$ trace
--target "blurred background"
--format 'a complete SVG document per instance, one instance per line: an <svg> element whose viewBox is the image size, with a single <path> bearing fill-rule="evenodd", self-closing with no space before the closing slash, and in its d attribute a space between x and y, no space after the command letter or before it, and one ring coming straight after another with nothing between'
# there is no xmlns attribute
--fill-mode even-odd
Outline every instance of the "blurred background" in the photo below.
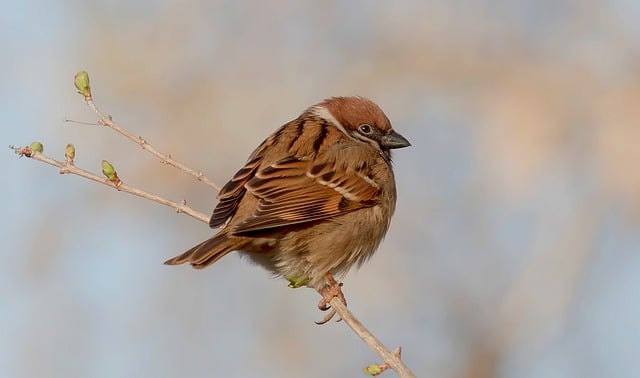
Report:
<svg viewBox="0 0 640 378"><path fill-rule="evenodd" d="M76 144L76 165L99 173L101 159L112 161L123 181L209 213L215 205L215 192L185 174L162 164L107 128L63 122L66 118L93 123L96 119L72 86L75 72L87 69L97 104L124 127L223 185L267 135L314 103L333 95L363 95L376 101L414 146L394 153L400 201L389 234L372 262L343 280L350 308L388 347L403 346L403 359L419 377L640 377L640 3L636 1L329 1L322 2L202 1L45 1L3 2L0 14L1 140L5 146L43 142L46 154L62 160L66 143ZM308 289L292 290L282 281L232 254L204 271L161 264L216 232L185 215L74 176L60 176L55 168L14 155L8 148L0 157L3 166L0 286L0 377L359 377L364 366L380 361L343 323L316 326L318 294Z"/></svg>

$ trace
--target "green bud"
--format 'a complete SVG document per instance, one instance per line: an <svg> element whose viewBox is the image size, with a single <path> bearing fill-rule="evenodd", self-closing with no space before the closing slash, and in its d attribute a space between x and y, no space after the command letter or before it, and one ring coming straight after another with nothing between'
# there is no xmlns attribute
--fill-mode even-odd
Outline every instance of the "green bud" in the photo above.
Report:
<svg viewBox="0 0 640 378"><path fill-rule="evenodd" d="M104 160L102 160L102 171L103 173L108 179L112 179L116 173L116 172L113 166L108 161Z"/></svg>
<svg viewBox="0 0 640 378"><path fill-rule="evenodd" d="M120 180L113 166L108 161L104 160L102 162L102 171L106 178L115 184L116 186L120 184Z"/></svg>
<svg viewBox="0 0 640 378"><path fill-rule="evenodd" d="M381 374L384 370L379 366L381 365L373 364L364 368L364 373L367 375L373 376L377 376Z"/></svg>
<svg viewBox="0 0 640 378"><path fill-rule="evenodd" d="M66 160L71 162L74 160L75 156L75 148L73 144L67 144L66 148L65 149L65 156Z"/></svg>
<svg viewBox="0 0 640 378"><path fill-rule="evenodd" d="M79 71L75 76L74 84L76 88L77 88L79 93L86 97L91 97L91 91L89 81L89 76L87 72L85 71Z"/></svg>
<svg viewBox="0 0 640 378"><path fill-rule="evenodd" d="M35 152L42 153L43 151L43 144L39 142L35 141L30 144L29 147L30 150Z"/></svg>

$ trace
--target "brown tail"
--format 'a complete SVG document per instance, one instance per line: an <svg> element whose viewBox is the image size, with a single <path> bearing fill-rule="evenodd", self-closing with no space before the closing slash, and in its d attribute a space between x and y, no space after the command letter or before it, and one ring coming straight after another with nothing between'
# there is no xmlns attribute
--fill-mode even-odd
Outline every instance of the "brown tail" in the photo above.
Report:
<svg viewBox="0 0 640 378"><path fill-rule="evenodd" d="M185 252L175 257L164 262L167 265L177 265L189 262L193 268L200 269L204 268L214 263L231 251L242 248L242 244L238 242L238 238L232 237L230 238L226 232L221 232L215 236L197 245Z"/></svg>

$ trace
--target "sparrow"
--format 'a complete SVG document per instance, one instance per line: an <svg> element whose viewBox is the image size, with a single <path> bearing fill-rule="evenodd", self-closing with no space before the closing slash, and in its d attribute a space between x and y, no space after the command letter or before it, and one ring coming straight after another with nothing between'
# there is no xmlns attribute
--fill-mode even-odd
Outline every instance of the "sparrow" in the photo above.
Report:
<svg viewBox="0 0 640 378"><path fill-rule="evenodd" d="M334 276L341 277L354 266L360 266L372 256L387 232L396 204L397 193L391 158L391 150L410 146L409 141L393 129L385 113L372 101L362 97L332 97L308 108L298 117L279 128L255 149L246 163L219 191L217 204L209 221L210 228L222 227L216 235L166 262L170 265L189 263L193 268L202 269L214 263L232 251L236 251L275 274L288 280L290 287L312 287L324 296L318 307L327 311L329 301L337 295L347 304Z"/></svg>

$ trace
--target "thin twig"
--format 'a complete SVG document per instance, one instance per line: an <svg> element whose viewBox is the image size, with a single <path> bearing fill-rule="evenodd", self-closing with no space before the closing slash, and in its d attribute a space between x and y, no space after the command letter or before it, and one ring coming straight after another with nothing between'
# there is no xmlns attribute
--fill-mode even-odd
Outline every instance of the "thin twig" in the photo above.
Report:
<svg viewBox="0 0 640 378"><path fill-rule="evenodd" d="M88 105L97 115L99 119L98 123L102 125L110 128L119 133L140 146L144 150L150 153L159 159L164 164L170 165L191 175L202 182L216 190L216 192L220 190L220 186L208 178L200 171L194 170L175 160L168 154L164 154L155 149L154 147L141 137L137 137L122 127L117 123L113 121L112 117L103 113L97 106L93 100L92 96L85 96L84 99Z"/></svg>
<svg viewBox="0 0 640 378"><path fill-rule="evenodd" d="M65 122L83 125L94 126L99 126L103 124L96 122L92 122L80 121L67 118L65 118L64 121Z"/></svg>
<svg viewBox="0 0 640 378"><path fill-rule="evenodd" d="M117 185L106 178L102 177L80 168L69 162L58 161L39 152L31 151L27 154L24 153L25 147L21 148L14 148L14 151L21 156L27 156L31 158L59 168L61 174L74 174L105 185L119 191L127 193L156 202L174 209L177 213L183 213L208 224L209 217L189 207L184 203L179 203L171 201L159 196L122 183Z"/></svg>
<svg viewBox="0 0 640 378"><path fill-rule="evenodd" d="M404 378L415 377L411 370L403 362L400 357L400 349L396 349L395 353L386 348L349 310L339 297L335 297L330 300L331 308L337 312L341 318L369 347L372 351L381 357L385 364L396 372L399 377Z"/></svg>

